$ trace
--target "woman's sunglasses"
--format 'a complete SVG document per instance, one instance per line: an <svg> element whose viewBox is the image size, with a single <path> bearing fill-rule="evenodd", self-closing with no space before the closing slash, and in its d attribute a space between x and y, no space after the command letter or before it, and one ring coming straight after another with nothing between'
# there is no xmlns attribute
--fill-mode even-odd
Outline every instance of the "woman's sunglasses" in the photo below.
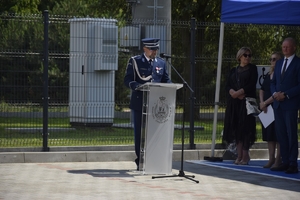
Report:
<svg viewBox="0 0 300 200"><path fill-rule="evenodd" d="M276 58L270 58L269 61L271 62L275 62L276 60Z"/></svg>
<svg viewBox="0 0 300 200"><path fill-rule="evenodd" d="M251 58L253 56L250 54L243 54L243 55L246 59L247 57Z"/></svg>

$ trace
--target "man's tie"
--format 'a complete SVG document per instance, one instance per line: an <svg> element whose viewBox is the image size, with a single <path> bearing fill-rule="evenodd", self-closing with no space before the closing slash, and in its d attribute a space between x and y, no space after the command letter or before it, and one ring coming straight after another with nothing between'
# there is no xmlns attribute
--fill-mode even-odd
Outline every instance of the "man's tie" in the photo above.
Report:
<svg viewBox="0 0 300 200"><path fill-rule="evenodd" d="M283 69L281 73L281 80L283 78L286 70L287 64L288 59L285 59L285 61Z"/></svg>
<svg viewBox="0 0 300 200"><path fill-rule="evenodd" d="M152 59L149 59L149 63L152 67Z"/></svg>

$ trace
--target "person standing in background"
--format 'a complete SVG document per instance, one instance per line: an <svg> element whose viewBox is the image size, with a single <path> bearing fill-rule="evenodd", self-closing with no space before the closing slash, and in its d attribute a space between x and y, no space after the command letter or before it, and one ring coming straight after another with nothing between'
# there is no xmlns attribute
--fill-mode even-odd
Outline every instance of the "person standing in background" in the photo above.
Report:
<svg viewBox="0 0 300 200"><path fill-rule="evenodd" d="M254 143L256 139L256 117L247 114L246 103L245 97L249 97L256 98L256 85L258 77L257 66L251 63L252 52L250 48L246 47L242 47L237 53L236 58L239 64L238 66L231 69L227 79L226 88L227 95L228 93L227 104L225 114L223 136L223 142L226 142L228 144L235 142L237 147L237 158L234 163L240 165L247 165L250 160L249 149Z"/></svg>
<svg viewBox="0 0 300 200"><path fill-rule="evenodd" d="M277 142L275 130L275 122L272 122L269 126L265 128L262 124L262 140L267 142L268 146L269 160L267 164L262 167L265 168L277 167L280 165L281 161L280 150L280 146L278 142ZM272 106L273 99L272 97L270 85L273 77L274 68L275 68L276 61L282 58L282 57L281 53L277 52L273 52L271 56L270 61L271 64L269 72L267 73L263 83L259 92L260 106L259 104L260 108L264 113L268 112L267 108L270 104ZM277 146L277 153L276 150L276 144ZM276 159L275 156L275 151L276 153Z"/></svg>
<svg viewBox="0 0 300 200"><path fill-rule="evenodd" d="M140 154L141 133L142 115L143 93L142 91L136 90L139 86L147 82L152 82L171 83L171 79L170 79L168 74L165 60L157 56L157 52L159 48L159 39L155 38L146 38L142 40L144 52L140 55L135 56L130 58L127 65L126 72L124 79L124 85L131 89L130 109L133 114L134 124L134 133L135 151L137 158L134 160L137 166L137 170L139 170Z"/></svg>
<svg viewBox="0 0 300 200"><path fill-rule="evenodd" d="M276 63L273 78L271 84L271 90L272 96L274 100L273 105L276 124L275 123L276 133L277 139L280 144L280 151L282 159L282 163L277 167L270 168L273 171L285 171L285 173L291 174L298 173L298 165L297 161L298 157L298 110L300 106L300 58L295 55L296 49L296 41L290 37L285 39L282 44L282 52L284 56L284 59L278 60Z"/></svg>

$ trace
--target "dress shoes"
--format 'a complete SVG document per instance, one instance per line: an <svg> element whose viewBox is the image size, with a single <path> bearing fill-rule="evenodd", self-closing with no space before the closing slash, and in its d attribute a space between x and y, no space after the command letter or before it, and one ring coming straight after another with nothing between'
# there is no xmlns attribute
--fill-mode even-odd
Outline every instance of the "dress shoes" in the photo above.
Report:
<svg viewBox="0 0 300 200"><path fill-rule="evenodd" d="M139 171L139 159L137 157L135 160L135 163L137 167L137 171Z"/></svg>
<svg viewBox="0 0 300 200"><path fill-rule="evenodd" d="M287 164L282 164L284 163L280 164L279 166L275 167L271 167L270 170L273 171L286 171L289 167L289 165Z"/></svg>
<svg viewBox="0 0 300 200"><path fill-rule="evenodd" d="M271 168L275 162L275 160L271 161L273 160L269 160L269 161L265 166L264 164L263 168Z"/></svg>
<svg viewBox="0 0 300 200"><path fill-rule="evenodd" d="M237 158L234 162L234 164L238 165L241 161L241 159Z"/></svg>
<svg viewBox="0 0 300 200"><path fill-rule="evenodd" d="M284 172L287 174L293 174L298 173L298 167L296 166L289 166L289 168Z"/></svg>
<svg viewBox="0 0 300 200"><path fill-rule="evenodd" d="M250 160L250 158L247 160L242 160L237 164L240 165L248 165Z"/></svg>

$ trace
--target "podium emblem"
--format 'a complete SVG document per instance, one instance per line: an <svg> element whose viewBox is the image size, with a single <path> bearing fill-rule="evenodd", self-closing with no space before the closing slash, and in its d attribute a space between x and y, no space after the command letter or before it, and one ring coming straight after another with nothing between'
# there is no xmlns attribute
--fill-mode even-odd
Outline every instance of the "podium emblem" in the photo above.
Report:
<svg viewBox="0 0 300 200"><path fill-rule="evenodd" d="M171 112L171 108L168 103L165 96L164 98L163 96L161 97L159 97L159 98L152 108L152 115L155 120L159 123L164 123L169 120Z"/></svg>

